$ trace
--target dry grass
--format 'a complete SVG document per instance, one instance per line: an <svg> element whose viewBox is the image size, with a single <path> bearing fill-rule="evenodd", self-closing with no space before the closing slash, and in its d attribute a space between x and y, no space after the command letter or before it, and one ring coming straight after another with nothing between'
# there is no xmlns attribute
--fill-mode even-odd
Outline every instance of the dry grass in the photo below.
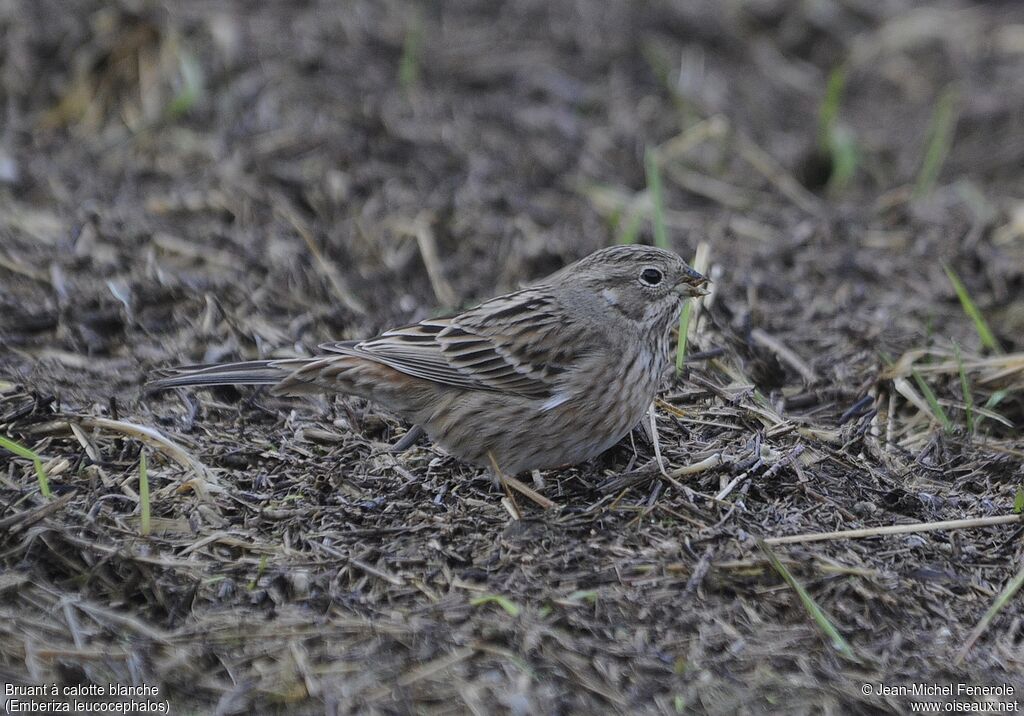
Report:
<svg viewBox="0 0 1024 716"><path fill-rule="evenodd" d="M827 14L799 2L565 4L528 2L460 8L371 3L284 5L188 0L168 6L14 1L0 6L0 89L9 122L0 134L0 432L20 457L0 449L0 674L13 683L157 683L181 712L906 713L907 698L863 696L862 683L1023 683L1021 658L1020 527L1013 512L1024 474L1024 264L1021 9L1012 4L836 3ZM309 353L320 341L357 337L516 287L602 245L623 240L667 243L686 257L705 256L713 291L688 318L684 361L656 403L656 446L640 431L592 463L515 481L507 493L419 439L401 454L389 450L409 428L359 400L284 400L233 389L145 397L140 388L152 369L173 363Z"/></svg>

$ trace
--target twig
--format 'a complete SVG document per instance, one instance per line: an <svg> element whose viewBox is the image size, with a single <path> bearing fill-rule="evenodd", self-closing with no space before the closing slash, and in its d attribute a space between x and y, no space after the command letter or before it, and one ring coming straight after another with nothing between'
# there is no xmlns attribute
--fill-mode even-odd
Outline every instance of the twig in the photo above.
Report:
<svg viewBox="0 0 1024 716"><path fill-rule="evenodd" d="M807 190L787 172L781 164L749 138L741 133L737 133L736 146L738 153L756 170L777 187L779 191L797 206L812 215L819 216L824 213L820 203L816 197Z"/></svg>
<svg viewBox="0 0 1024 716"><path fill-rule="evenodd" d="M115 624L153 641L164 643L168 643L168 634L162 629L147 623L143 619L124 614L83 601L76 600L71 602L72 606L86 613L97 623L109 628L111 624Z"/></svg>
<svg viewBox="0 0 1024 716"><path fill-rule="evenodd" d="M322 542L312 542L317 548L335 557L344 561L350 566L354 567L370 575L378 578L395 586L404 586L406 582L402 578L380 569L372 566L358 559L346 555L342 552Z"/></svg>
<svg viewBox="0 0 1024 716"><path fill-rule="evenodd" d="M395 586L404 586L405 582L402 578L385 571L372 566L360 560L353 558L349 558L348 563L353 566L366 573L376 577Z"/></svg>
<svg viewBox="0 0 1024 716"><path fill-rule="evenodd" d="M477 650L472 647L463 647L449 654L440 657L415 668L400 676L393 686L380 687L368 695L368 699L372 701L382 698L391 692L396 687L404 687L433 676L471 657Z"/></svg>
<svg viewBox="0 0 1024 716"><path fill-rule="evenodd" d="M188 570L196 570L201 568L200 564L196 562L146 554L129 551L127 548L104 544L76 536L66 531L58 532L55 526L46 526L49 531L59 535L60 539L82 549L95 551L110 557L118 557L145 564L149 564L167 569Z"/></svg>
<svg viewBox="0 0 1024 716"><path fill-rule="evenodd" d="M4 268L12 272L45 284L51 284L51 279L44 273L22 265L0 253L0 268Z"/></svg>
<svg viewBox="0 0 1024 716"><path fill-rule="evenodd" d="M334 294L345 307L354 313L361 315L366 315L367 311L365 306L353 294L348 288L345 280L335 265L328 260L318 248L309 229L290 207L288 210L277 209L286 218L303 240L316 261L321 272L329 281Z"/></svg>
<svg viewBox="0 0 1024 716"><path fill-rule="evenodd" d="M185 468L192 471L204 484L209 483L216 485L209 472L203 464L175 442L156 429L128 422L88 416L69 416L78 421L80 425L87 428L104 429L128 435L135 438L161 452ZM68 420L69 427L75 425ZM224 489L217 487L218 491Z"/></svg>
<svg viewBox="0 0 1024 716"><path fill-rule="evenodd" d="M884 526L828 532L811 533L768 538L763 541L770 545L800 543L829 540L852 539L885 535L974 528L994 526L1022 521L1021 515L1004 515L990 517Z"/></svg>
<svg viewBox="0 0 1024 716"><path fill-rule="evenodd" d="M436 659L399 676L395 682L399 686L408 686L453 666L470 658L475 654L476 649L471 646L466 646L452 652L452 654Z"/></svg>
<svg viewBox="0 0 1024 716"><path fill-rule="evenodd" d="M715 499L721 501L725 499L741 481L749 475L749 471L744 471L732 479L715 497Z"/></svg>
<svg viewBox="0 0 1024 716"><path fill-rule="evenodd" d="M818 376L808 364L791 349L778 339L759 328L755 328L750 331L750 335L754 342L768 349L800 374L809 385L818 382Z"/></svg>
<svg viewBox="0 0 1024 716"><path fill-rule="evenodd" d="M670 474L672 478L677 478L694 474L713 469L719 466L724 462L721 453L714 453L714 454L698 462L694 463L674 469Z"/></svg>
<svg viewBox="0 0 1024 716"><path fill-rule="evenodd" d="M702 196L718 203L727 208L743 211L749 209L754 202L754 198L743 193L743 191L727 183L704 174L686 169L673 163L666 167L666 173L670 179L688 192Z"/></svg>
<svg viewBox="0 0 1024 716"><path fill-rule="evenodd" d="M47 502L40 506L29 510L26 510L12 514L0 519L0 529L17 529L34 523L52 513L65 507L74 495L73 493L68 493L52 501Z"/></svg>
<svg viewBox="0 0 1024 716"><path fill-rule="evenodd" d="M514 489L536 503L543 509L550 509L558 506L557 503L542 495L516 478L511 476L503 476L504 482L510 487Z"/></svg>
<svg viewBox="0 0 1024 716"><path fill-rule="evenodd" d="M728 120L721 115L715 115L702 121L663 143L656 148L660 159L666 162L670 162L688 153L692 149L709 139L719 139L727 134L729 127Z"/></svg>
<svg viewBox="0 0 1024 716"><path fill-rule="evenodd" d="M509 494L506 496L502 497L500 503L510 516L512 520L517 521L521 519L521 515L514 501Z"/></svg>
<svg viewBox="0 0 1024 716"><path fill-rule="evenodd" d="M435 296L440 303L445 306L455 306L457 299L456 293L444 275L435 237L430 225L430 216L428 212L421 212L414 221L411 228L416 240Z"/></svg>
<svg viewBox="0 0 1024 716"><path fill-rule="evenodd" d="M521 518L519 510L516 504L510 488L514 489L535 502L544 509L549 509L556 506L555 503L515 478L504 474L498 465L492 453L488 451L488 455L494 475L505 489L507 494L502 500L502 504L512 517L517 520Z"/></svg>

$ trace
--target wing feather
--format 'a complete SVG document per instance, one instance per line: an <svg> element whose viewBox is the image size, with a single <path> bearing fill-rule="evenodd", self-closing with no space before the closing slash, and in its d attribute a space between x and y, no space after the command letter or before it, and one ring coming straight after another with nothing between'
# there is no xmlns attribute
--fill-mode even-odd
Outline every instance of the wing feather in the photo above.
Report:
<svg viewBox="0 0 1024 716"><path fill-rule="evenodd" d="M375 338L356 343L334 343L321 346L325 350L368 358L411 376L461 388L515 393L551 401L566 374L591 347L582 328L559 318L565 315L545 287L535 287L493 299L454 317L428 320L388 331Z"/></svg>

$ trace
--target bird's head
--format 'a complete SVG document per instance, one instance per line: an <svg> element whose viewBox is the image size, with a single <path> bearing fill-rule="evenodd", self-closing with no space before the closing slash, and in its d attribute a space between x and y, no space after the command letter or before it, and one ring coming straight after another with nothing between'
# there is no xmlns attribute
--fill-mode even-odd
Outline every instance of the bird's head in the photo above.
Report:
<svg viewBox="0 0 1024 716"><path fill-rule="evenodd" d="M544 282L571 292L584 292L598 298L597 305L622 314L628 319L645 324L656 324L648 327L662 328L676 317L683 299L704 296L708 279L688 265L675 253L654 247L635 245L609 247L597 251L552 275Z"/></svg>

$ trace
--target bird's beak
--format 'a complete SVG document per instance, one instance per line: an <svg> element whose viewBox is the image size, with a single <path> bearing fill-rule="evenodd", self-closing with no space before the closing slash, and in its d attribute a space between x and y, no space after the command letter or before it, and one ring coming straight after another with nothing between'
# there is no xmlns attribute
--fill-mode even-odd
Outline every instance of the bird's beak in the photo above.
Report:
<svg viewBox="0 0 1024 716"><path fill-rule="evenodd" d="M675 291L683 297L693 298L708 295L709 291L705 287L709 283L709 279L691 268L687 268L686 273L682 279L675 287Z"/></svg>

